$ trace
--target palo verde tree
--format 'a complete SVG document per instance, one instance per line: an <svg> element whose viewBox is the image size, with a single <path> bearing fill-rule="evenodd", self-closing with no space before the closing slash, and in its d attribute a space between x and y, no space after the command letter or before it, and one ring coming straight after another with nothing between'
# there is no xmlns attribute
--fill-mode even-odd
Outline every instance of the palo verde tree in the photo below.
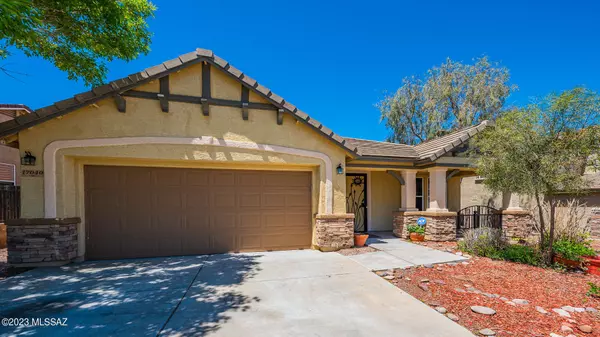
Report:
<svg viewBox="0 0 600 337"><path fill-rule="evenodd" d="M389 141L414 145L433 137L442 135L460 128L477 124L486 119L494 120L502 113L506 99L516 87L508 84L510 78L508 69L489 62L486 56L475 60L475 64L465 64L447 59L445 63L429 70L424 78L414 76L404 78L401 86L395 94L386 97L377 105L380 110L382 119L390 131Z"/></svg>
<svg viewBox="0 0 600 337"><path fill-rule="evenodd" d="M107 72L106 62L118 59L129 61L148 52L151 35L148 29L147 19L153 16L156 7L147 0L0 0L0 58L4 59L10 56L10 48L20 49L28 56L41 57L51 62L58 68L66 72L69 79L81 79L88 85L99 85L105 79ZM11 75L11 70L2 67L5 74Z"/></svg>
<svg viewBox="0 0 600 337"><path fill-rule="evenodd" d="M472 145L477 151L474 158L477 162L478 174L486 177L484 184L493 191L517 193L531 197L537 205L540 221L540 249L546 253L548 263L552 262L555 221L555 212L558 201L556 197L558 193L580 194L586 189L586 181L583 174L586 167L597 164L595 160L600 152L600 97L596 92L580 87L557 94L552 94L526 107L512 110L497 120L496 126L487 130L475 139ZM548 219L544 218L542 207L544 200L548 202L550 209Z"/></svg>

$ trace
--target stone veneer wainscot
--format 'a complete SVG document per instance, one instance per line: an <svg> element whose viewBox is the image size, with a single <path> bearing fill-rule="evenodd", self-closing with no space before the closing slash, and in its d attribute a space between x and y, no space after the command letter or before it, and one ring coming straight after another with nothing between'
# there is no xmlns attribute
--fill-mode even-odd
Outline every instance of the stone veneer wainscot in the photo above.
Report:
<svg viewBox="0 0 600 337"><path fill-rule="evenodd" d="M315 247L322 251L333 251L345 248L351 248L354 244L354 214L316 214L315 237Z"/></svg>
<svg viewBox="0 0 600 337"><path fill-rule="evenodd" d="M80 218L73 218L51 219L42 218L38 219L18 219L6 221L7 233L8 263L13 266L22 267L55 266L66 264L74 260L77 256L77 226L80 222Z"/></svg>
<svg viewBox="0 0 600 337"><path fill-rule="evenodd" d="M425 227L425 239L429 241L452 241L456 240L456 222L457 212L438 212L416 211L401 211L393 213L393 232L395 236L407 239L409 235L407 228L408 226L416 224L418 218L423 217L426 219L427 223Z"/></svg>

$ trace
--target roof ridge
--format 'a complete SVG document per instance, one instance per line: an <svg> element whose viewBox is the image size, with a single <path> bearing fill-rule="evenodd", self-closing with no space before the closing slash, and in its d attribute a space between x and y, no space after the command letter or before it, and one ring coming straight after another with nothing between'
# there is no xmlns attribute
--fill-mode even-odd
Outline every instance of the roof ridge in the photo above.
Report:
<svg viewBox="0 0 600 337"><path fill-rule="evenodd" d="M456 133L461 132L468 129L472 128L477 127L483 123L488 121L486 120L485 120L480 123L475 125L465 126L458 129L454 130L447 134L429 139L426 140L418 144L414 145L416 147L430 142L436 140L452 135Z"/></svg>
<svg viewBox="0 0 600 337"><path fill-rule="evenodd" d="M384 144L399 145L413 147L415 146L413 145L406 144L393 142L383 141L373 140L361 138L350 137L346 137L344 136L345 139L355 140L359 140L364 141L382 143Z"/></svg>

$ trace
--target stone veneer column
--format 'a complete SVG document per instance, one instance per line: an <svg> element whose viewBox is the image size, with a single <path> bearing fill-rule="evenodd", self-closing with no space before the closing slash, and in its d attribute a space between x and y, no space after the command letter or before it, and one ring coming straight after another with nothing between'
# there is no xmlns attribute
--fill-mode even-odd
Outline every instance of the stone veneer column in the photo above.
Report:
<svg viewBox="0 0 600 337"><path fill-rule="evenodd" d="M529 237L534 230L534 219L532 214L529 210L517 209L508 209L500 211L502 216L502 226L506 237L512 239L525 239Z"/></svg>
<svg viewBox="0 0 600 337"><path fill-rule="evenodd" d="M322 251L333 251L345 248L351 248L354 244L354 214L317 214L316 217L314 240L316 248Z"/></svg>
<svg viewBox="0 0 600 337"><path fill-rule="evenodd" d="M13 266L18 267L27 267L54 266L63 265L73 261L77 256L77 226L81 220L77 218L48 219L43 218L39 219L18 219L6 221L7 231L8 263Z"/></svg>

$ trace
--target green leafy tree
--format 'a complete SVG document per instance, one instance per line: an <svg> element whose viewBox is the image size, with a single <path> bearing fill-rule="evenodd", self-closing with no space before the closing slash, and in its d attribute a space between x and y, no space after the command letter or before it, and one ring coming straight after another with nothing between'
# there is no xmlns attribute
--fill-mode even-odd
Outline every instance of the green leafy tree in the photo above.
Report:
<svg viewBox="0 0 600 337"><path fill-rule="evenodd" d="M556 197L559 193L579 194L585 191L587 183L583 175L586 165L597 165L590 158L596 158L600 150L600 134L598 126L600 122L600 97L596 92L580 87L557 94L552 94L539 101L522 108L512 110L497 120L496 126L487 130L475 139L472 145L477 151L474 157L477 162L478 174L486 177L483 183L493 191L500 192L511 192L530 196L537 205L540 221L540 247L542 251L546 249L547 262L551 263L552 258L555 224L555 212L558 201ZM549 217L545 219L542 205L546 199L549 204Z"/></svg>
<svg viewBox="0 0 600 337"><path fill-rule="evenodd" d="M474 64L465 64L448 59L445 63L429 70L424 78L414 76L404 78L401 86L395 94L386 97L377 105L381 113L381 117L390 131L388 141L410 144L417 144L430 138L442 135L460 128L473 125L487 119L494 120L502 113L506 99L512 91L516 90L516 86L512 86L508 83L510 78L508 69L489 62L487 57L476 59Z"/></svg>
<svg viewBox="0 0 600 337"><path fill-rule="evenodd" d="M107 72L106 63L115 59L130 61L140 55L148 52L151 35L148 29L147 19L153 16L156 7L147 0L0 0L0 58L10 57L10 48L20 49L28 56L41 57L51 62L58 68L66 72L69 79L82 79L88 85L99 85L105 79ZM4 72L10 74L10 71L4 68Z"/></svg>

